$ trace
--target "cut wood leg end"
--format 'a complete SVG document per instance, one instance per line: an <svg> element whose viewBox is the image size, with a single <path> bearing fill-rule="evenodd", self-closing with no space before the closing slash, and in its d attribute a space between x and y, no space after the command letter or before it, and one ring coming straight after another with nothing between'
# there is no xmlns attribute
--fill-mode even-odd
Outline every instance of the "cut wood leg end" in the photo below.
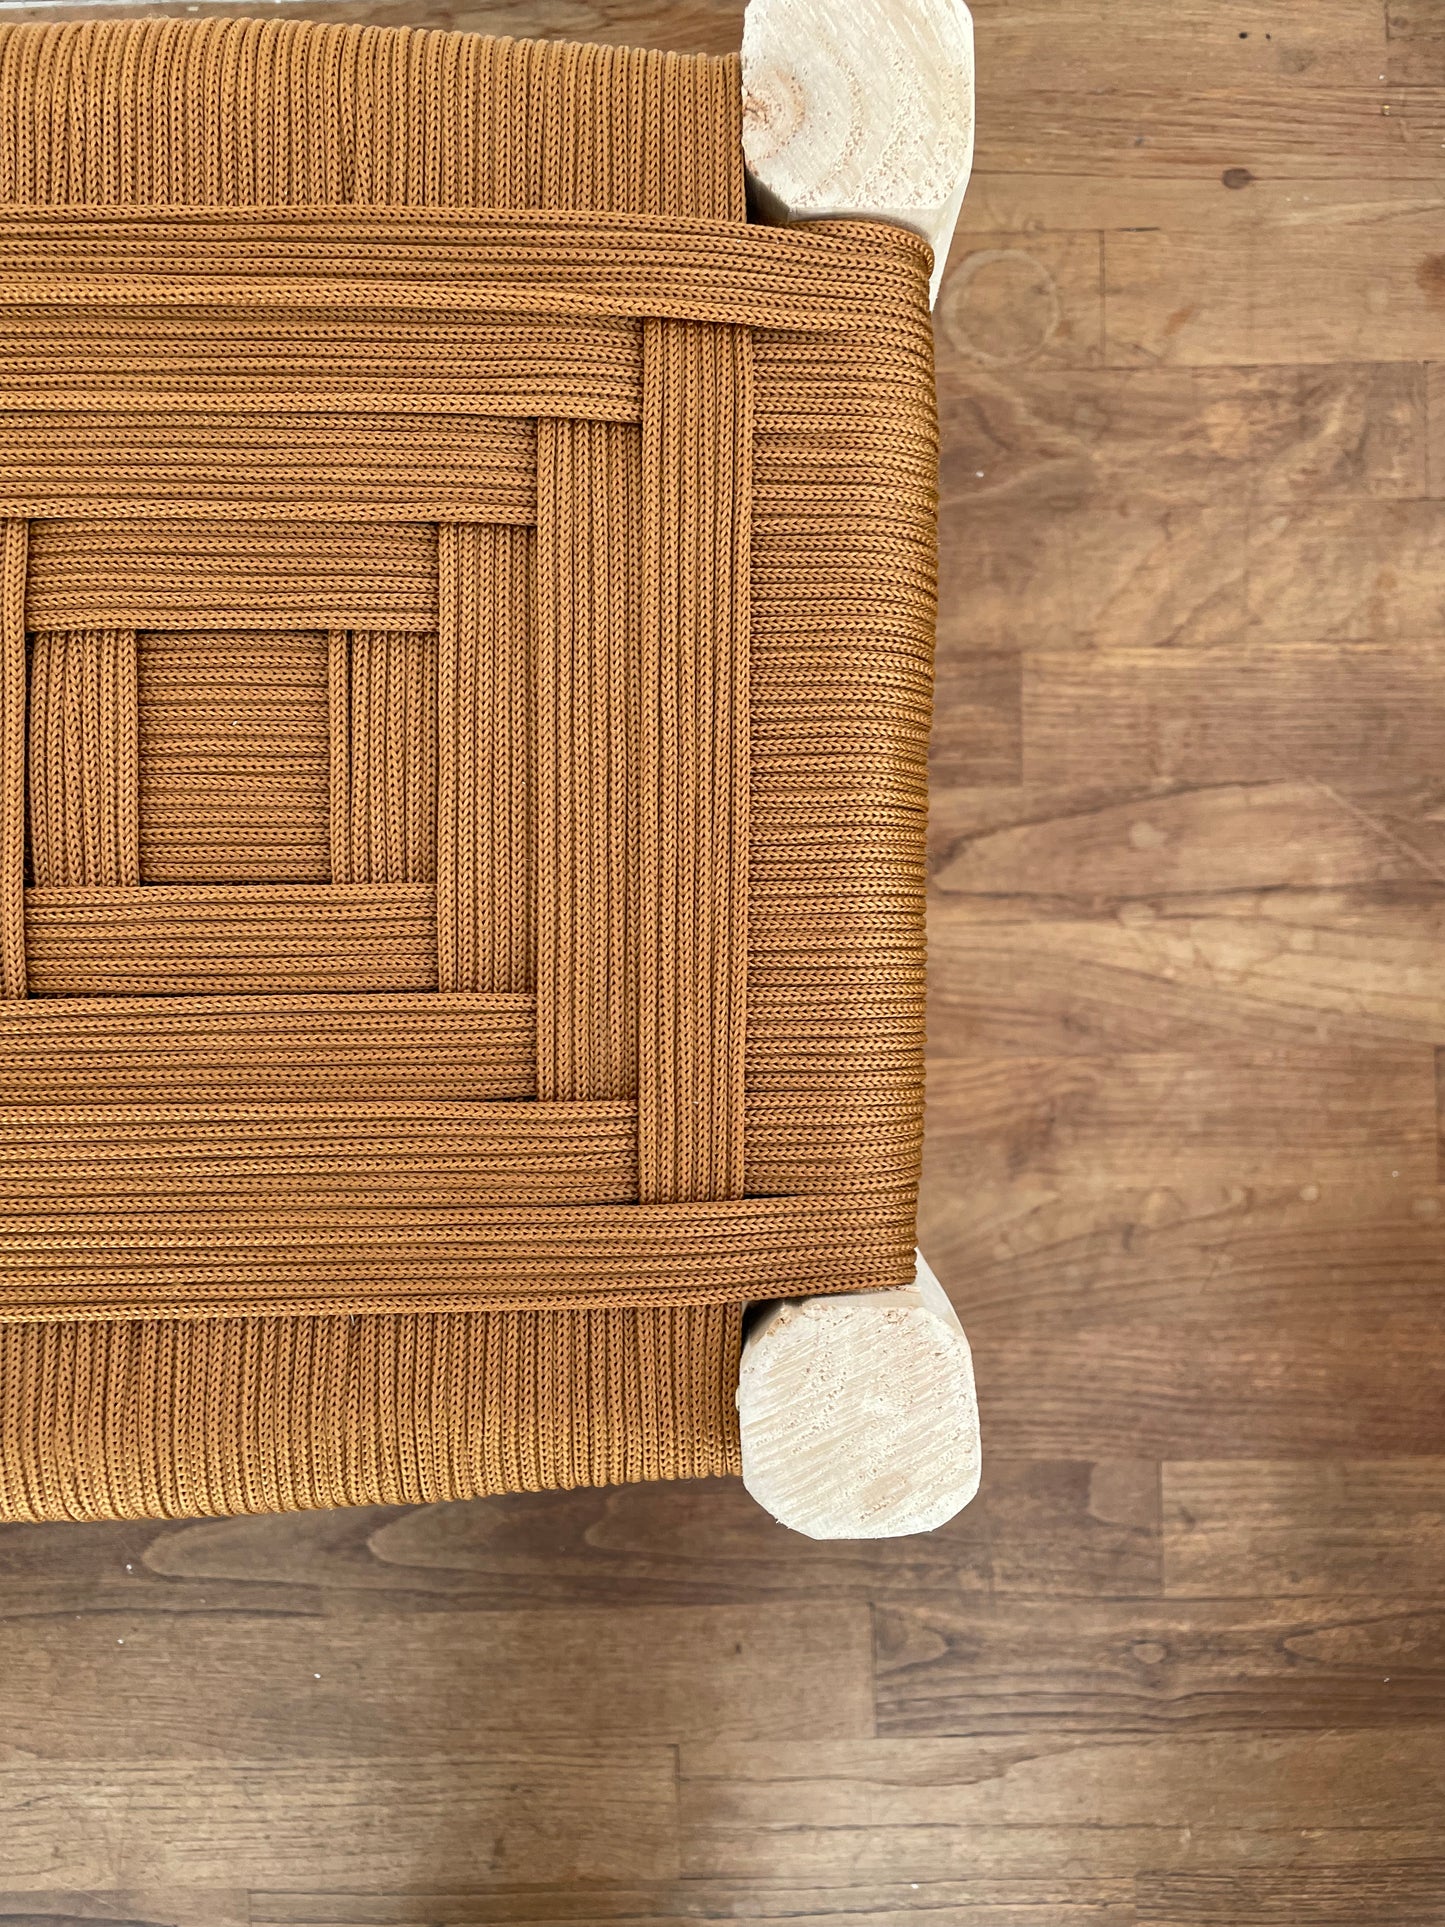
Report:
<svg viewBox="0 0 1445 1927"><path fill-rule="evenodd" d="M934 250L933 294L935 298L971 168L973 147L973 40L971 15L961 0L749 0L742 33L743 148L756 209L766 221L856 217L890 222L920 234Z"/></svg>
<svg viewBox="0 0 1445 1927"><path fill-rule="evenodd" d="M935 1529L959 1512L978 1490L981 1460L972 1361L966 1337L943 1289L920 1255L914 1283L895 1290L777 1302L762 1309L745 1340L738 1392L744 1484L755 1499L785 1526L816 1539L893 1537Z"/></svg>

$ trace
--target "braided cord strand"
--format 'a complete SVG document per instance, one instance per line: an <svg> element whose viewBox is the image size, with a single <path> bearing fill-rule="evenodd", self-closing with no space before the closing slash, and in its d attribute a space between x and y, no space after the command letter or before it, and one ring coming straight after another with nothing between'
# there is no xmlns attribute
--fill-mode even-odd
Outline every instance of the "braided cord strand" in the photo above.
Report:
<svg viewBox="0 0 1445 1927"><path fill-rule="evenodd" d="M23 519L11 518L0 524L0 991L6 999L26 997L26 975L23 897L25 869L26 705L27 654L25 620L25 590L28 550L28 525Z"/></svg>

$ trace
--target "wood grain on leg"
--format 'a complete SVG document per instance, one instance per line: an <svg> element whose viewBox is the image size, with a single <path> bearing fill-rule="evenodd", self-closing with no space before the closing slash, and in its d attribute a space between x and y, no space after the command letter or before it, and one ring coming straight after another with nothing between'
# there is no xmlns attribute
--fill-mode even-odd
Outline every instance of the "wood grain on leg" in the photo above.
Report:
<svg viewBox="0 0 1445 1927"><path fill-rule="evenodd" d="M933 248L935 297L967 183L973 150L973 44L971 16L959 0L750 0L743 30L744 152L755 201L766 219L862 217L891 222L921 234Z"/></svg>
<svg viewBox="0 0 1445 1927"><path fill-rule="evenodd" d="M786 1526L818 1539L888 1537L932 1530L962 1510L979 1488L980 1456L976 1401L969 1345L948 1297L920 1255L915 1282L903 1289L773 1303L763 1311L745 1341L738 1394L744 1482L754 1498Z"/></svg>

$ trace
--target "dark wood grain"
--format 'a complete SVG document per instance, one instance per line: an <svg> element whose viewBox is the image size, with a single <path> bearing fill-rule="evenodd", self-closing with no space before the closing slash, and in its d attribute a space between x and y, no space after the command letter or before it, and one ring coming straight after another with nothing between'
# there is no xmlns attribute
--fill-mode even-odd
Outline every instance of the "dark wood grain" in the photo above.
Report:
<svg viewBox="0 0 1445 1927"><path fill-rule="evenodd" d="M53 1889L33 1893L0 1891L0 1923L5 1927L88 1927L196 1927L249 1927L252 1918L250 1898L246 1891L215 1888L69 1891Z"/></svg>
<svg viewBox="0 0 1445 1927"><path fill-rule="evenodd" d="M0 1761L147 1760L435 1759L505 1745L517 1734L536 1742L741 1737L861 1738L873 1731L868 1612L864 1603L780 1602L760 1607L644 1608L602 1616L589 1611L457 1612L421 1619L405 1613L338 1609L320 1615L110 1610L77 1625L70 1614L13 1618L7 1629L8 1666L0 1687Z"/></svg>
<svg viewBox="0 0 1445 1927"><path fill-rule="evenodd" d="M859 1920L890 1927L1128 1927L1135 1922L1132 1883L1123 1879L989 1880L840 1880L823 1885L766 1879L707 1880L690 1878L653 1887L553 1888L474 1893L410 1894L255 1894L252 1902L254 1927L691 1927L699 1921L796 1922L802 1927L857 1927Z"/></svg>
<svg viewBox="0 0 1445 1927"><path fill-rule="evenodd" d="M1445 1075L1445 237L1445 7L1425 0L977 0L978 158L938 308L941 592L930 858L931 1066L922 1243L960 1305L975 1348L986 1443L980 1498L934 1535L826 1546L788 1535L727 1481L240 1520L0 1529L0 1927L562 1927L666 1927L733 1919L876 1927L1445 1927ZM267 15L420 24L723 52L738 45L743 0L280 0ZM0 3L3 18L76 19L114 8ZM167 0L152 13L243 12L246 0Z"/></svg>
<svg viewBox="0 0 1445 1927"><path fill-rule="evenodd" d="M804 1611L809 1603L860 1601L911 1590L986 1591L990 1582L990 1535L985 1509L971 1508L939 1531L900 1543L802 1541L771 1521L734 1481L523 1495L432 1507L382 1507L243 1519L66 1528L55 1557L50 1527L0 1530L0 1619L124 1612L147 1616L230 1613L258 1619L364 1613L426 1614L593 1608L619 1612L621 1625L643 1630L640 1609L731 1606ZM1051 1518L1008 1509L1008 1537L1025 1563L1050 1557L1066 1510L1062 1500ZM1156 1520L1150 1542L1157 1560Z"/></svg>
<svg viewBox="0 0 1445 1927"><path fill-rule="evenodd" d="M647 1888L532 1889L494 1892L359 1896L352 1894L257 1894L253 1899L253 1927L565 1927L688 1927L700 1921L796 1922L811 1927L856 1927L859 1920L894 1927L1032 1927L1134 1927L1132 1884L1126 1880L842 1880L824 1885L744 1878L720 1881L687 1879Z"/></svg>
<svg viewBox="0 0 1445 1927"><path fill-rule="evenodd" d="M940 1599L881 1609L878 1616L878 1719L880 1733L958 1735L1071 1732L1109 1735L1374 1728L1445 1724L1445 1605L1419 1599L1195 1600L1186 1595L1163 1602L996 1599L985 1604Z"/></svg>
<svg viewBox="0 0 1445 1927"><path fill-rule="evenodd" d="M1297 1870L1230 1869L1189 1873L1144 1873L1136 1882L1138 1927L1274 1927L1286 1920L1294 1927L1355 1927L1366 1921L1373 1927L1440 1927L1445 1921L1445 1860L1432 1857L1418 1861L1377 1867L1327 1866Z"/></svg>
<svg viewBox="0 0 1445 1927"><path fill-rule="evenodd" d="M1159 1466L1151 1460L1119 1458L1091 1462L1009 1459L991 1451L986 1464L981 1501L989 1531L993 1593L1000 1596L1042 1594L1054 1597L1150 1597L1162 1584Z"/></svg>
<svg viewBox="0 0 1445 1927"><path fill-rule="evenodd" d="M948 528L964 529L971 510L1003 496L1011 506L1044 509L1145 497L1162 504L1209 503L1247 491L1252 503L1275 505L1355 497L1412 498L1426 493L1426 452L1436 413L1426 420L1427 374L1415 363L1311 367L1059 369L1041 365L1038 356L983 364L944 330L938 340L942 499ZM1427 377L1434 398L1436 370Z"/></svg>
<svg viewBox="0 0 1445 1927"><path fill-rule="evenodd" d="M1395 1459L1286 1461L1224 1460L1170 1463L1164 1470L1163 1572L1165 1593L1185 1598L1222 1597L1303 1599L1321 1595L1352 1595L1368 1601L1405 1594L1427 1603L1445 1597L1445 1462L1425 1457Z"/></svg>
<svg viewBox="0 0 1445 1927"><path fill-rule="evenodd" d="M300 1752L283 1763L235 1765L110 1762L81 1765L0 1765L0 1830L8 1880L43 1887L208 1886L224 1875L242 1887L405 1888L426 1877L443 1886L515 1883L541 1868L555 1881L659 1880L676 1874L675 1766L669 1748L614 1740L554 1745L517 1739L504 1751L480 1736L474 1754L418 1761L313 1759Z"/></svg>
<svg viewBox="0 0 1445 1927"><path fill-rule="evenodd" d="M1046 1735L884 1739L860 1745L684 1747L681 1756L681 1817L685 1871L702 1877L823 1876L842 1865L874 1877L1109 1877L1151 1866L1162 1871L1229 1864L1244 1844L1257 1865L1278 1867L1313 1858L1338 1862L1438 1858L1439 1762L1445 1728L1423 1725L1387 1731L1128 1736Z"/></svg>

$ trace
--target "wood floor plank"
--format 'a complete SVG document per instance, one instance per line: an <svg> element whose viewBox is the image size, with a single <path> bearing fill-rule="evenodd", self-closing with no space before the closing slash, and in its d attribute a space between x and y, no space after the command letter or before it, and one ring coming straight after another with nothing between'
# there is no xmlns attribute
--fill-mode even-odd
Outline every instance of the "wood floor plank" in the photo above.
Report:
<svg viewBox="0 0 1445 1927"><path fill-rule="evenodd" d="M1005 496L978 499L963 510L947 509L941 527L939 640L945 649L959 642L986 652L1089 647L1123 641L1142 646L1196 647L1234 641L1247 622L1248 511L1243 500L1221 499L1199 507L1131 498L1056 508L1046 519L1018 513Z"/></svg>
<svg viewBox="0 0 1445 1927"><path fill-rule="evenodd" d="M6 1664L0 1678L0 1760L266 1760L383 1758L390 1761L469 1753L484 1739L660 1741L692 1737L862 1737L872 1732L870 1620L863 1602L781 1601L764 1607L711 1607L436 1613L423 1622L404 1612L334 1610L318 1616L109 1610L78 1624L71 1614L15 1617L4 1628Z"/></svg>
<svg viewBox="0 0 1445 1927"><path fill-rule="evenodd" d="M1104 235L1106 336L1105 359L1109 365L1291 363L1427 360L1438 351L1440 319L1445 303L1445 262L1435 221L1407 212L1382 224L1345 209L1334 220L1306 225L1287 221L1233 229L1115 232Z"/></svg>
<svg viewBox="0 0 1445 1927"><path fill-rule="evenodd" d="M27 1892L0 1891L0 1927L107 1927L251 1927L250 1897L245 1891L214 1888L194 1888L175 1890L47 1891Z"/></svg>
<svg viewBox="0 0 1445 1927"><path fill-rule="evenodd" d="M942 636L994 653L1126 646L1131 649L1239 647L1242 631L1283 643L1431 641L1440 631L1445 593L1445 500L1338 500L1274 508L1251 519L1241 503L1222 496L1200 506L1152 502L1136 493L1115 502L1058 506L1044 518L1019 512L1004 493L946 505L944 529L949 539L941 562Z"/></svg>
<svg viewBox="0 0 1445 1927"><path fill-rule="evenodd" d="M515 1883L547 1868L554 1881L660 1880L678 1872L674 1759L671 1750L613 1740L587 1746L484 1749L477 1757L422 1761L309 1761L247 1766L102 1762L76 1766L0 1765L0 1876L11 1890L207 1885L222 1873L231 1884L292 1890Z"/></svg>
<svg viewBox="0 0 1445 1927"><path fill-rule="evenodd" d="M252 1900L254 1927L580 1927L691 1927L699 1921L797 1922L815 1927L1039 1927L1134 1927L1133 1882L1126 1880L1076 1880L1063 1876L1048 1880L842 1881L825 1885L765 1880L682 1880L657 1888L531 1889L483 1894L315 1895L257 1893Z"/></svg>
<svg viewBox="0 0 1445 1927"><path fill-rule="evenodd" d="M1246 492L1255 508L1320 500L1421 497L1427 493L1427 442L1443 433L1433 406L1426 421L1426 370L1417 362L1226 368L1053 369L1024 358L1014 364L977 360L939 335L937 366L941 434L941 508L945 530L967 549L971 511L1004 498L1015 516L1047 527L1059 509L1094 502L1117 506L1122 498L1176 505L1221 502Z"/></svg>
<svg viewBox="0 0 1445 1927"><path fill-rule="evenodd" d="M1435 498L1445 494L1445 366L1433 361L1425 370L1426 386L1426 492ZM1445 49L1445 35L1441 36L1442 49Z"/></svg>
<svg viewBox="0 0 1445 1927"><path fill-rule="evenodd" d="M1034 87L1024 75L1004 71L981 119L975 167L986 174L1046 167L1059 175L1112 178L1185 174L1206 177L1238 194L1260 181L1431 180L1445 133L1444 53L1429 57L1423 40L1406 76L1391 55L1384 85L1379 70L1359 74L1360 84L1313 84L1310 74L1253 70L1225 89L1208 85L1189 72L1140 74L1084 91L1060 76L1052 87Z"/></svg>
<svg viewBox="0 0 1445 1927"><path fill-rule="evenodd" d="M932 1061L921 1237L943 1279L954 1282L973 1341L985 1427L996 1448L1016 1456L1214 1458L1229 1452L1257 1456L1317 1451L1418 1452L1445 1449L1445 1361L1436 1338L1445 1291L1431 1068L1414 1050L1390 1057L1383 1047L1369 1052L980 1058ZM1379 1277L1380 1293L1361 1301L1360 1281Z"/></svg>
<svg viewBox="0 0 1445 1927"><path fill-rule="evenodd" d="M1353 1600L1193 1599L1057 1602L1019 1598L964 1604L943 1596L891 1603L878 1614L878 1731L884 1736L1091 1733L1114 1738L1132 1734L1379 1729L1394 1731L1445 1722L1445 1607L1420 1599L1404 1601L1378 1594Z"/></svg>
<svg viewBox="0 0 1445 1927"><path fill-rule="evenodd" d="M1085 787L1105 768L1120 785L1249 785L1281 782L1348 785L1359 780L1361 739L1375 746L1370 777L1383 787L1445 762L1445 719L1437 703L1440 644L1255 639L1197 650L1102 647L1088 651L1031 652L1024 661L1022 694L1023 768L1026 783Z"/></svg>
<svg viewBox="0 0 1445 1927"><path fill-rule="evenodd" d="M936 950L929 1038L939 1056L1088 1054L1263 1049L1349 1051L1413 1042L1430 1048L1445 1029L1445 926L1437 885L1292 892L1287 883L1189 896L1130 891L1128 842L1105 842L1110 826L1089 822L1016 841L1046 853L1032 874L1044 889L1052 871L1068 889L1100 885L1098 897L1070 903L1021 900L992 910L977 897L936 897L929 916ZM1172 829L1203 844L1219 818L1207 809L1175 808L1163 800L1124 819ZM1138 865L1160 882L1177 854L1177 845ZM1083 849L1079 870L1069 878L1060 863L1071 842ZM996 853L970 852L970 870L982 880ZM1350 834L1342 822L1338 856L1345 861ZM1219 799L1223 817L1234 813L1230 799ZM1268 868L1272 853L1260 849L1260 869Z"/></svg>
<svg viewBox="0 0 1445 1927"><path fill-rule="evenodd" d="M803 1624L814 1603L860 1601L918 1586L977 1592L989 1584L988 1535L982 1515L971 1509L936 1532L902 1541L817 1542L803 1540L772 1521L734 1480L497 1497L439 1506L376 1508L137 1526L67 1528L62 1558L49 1528L11 1528L0 1540L10 1555L0 1567L0 1615L45 1612L187 1612L199 1605L242 1613L411 1612L425 1626L440 1612L625 1608L615 1625L643 1628L646 1609L709 1606L778 1612L780 1626Z"/></svg>
<svg viewBox="0 0 1445 1927"><path fill-rule="evenodd" d="M947 352L987 367L1026 361L1040 367L1084 368L1103 361L1104 313L1102 301L1101 244L1098 235L1083 230L1050 235L1035 231L1018 235L996 232L978 235L965 219L953 238L935 309L935 329Z"/></svg>
<svg viewBox="0 0 1445 1927"><path fill-rule="evenodd" d="M1445 1591L1445 1458L1414 1457L1299 1461L1214 1460L1173 1462L1163 1469L1165 1593L1191 1599L1238 1596L1277 1598L1412 1596L1436 1602Z"/></svg>
<svg viewBox="0 0 1445 1927"><path fill-rule="evenodd" d="M863 1746L682 1749L681 1816L684 1871L711 1878L772 1875L930 1878L1068 1874L1102 1878L1151 1866L1162 1871L1234 1863L1274 1866L1353 1860L1363 1864L1431 1857L1438 1853L1440 1727L1397 1731L1152 1738L882 1739Z"/></svg>
<svg viewBox="0 0 1445 1927"><path fill-rule="evenodd" d="M255 1896L254 1927L576 1927L577 1922L609 1927L692 1927L699 1921L795 1922L810 1927L1125 1927L1135 1925L1132 1883L1125 1880L1077 1880L1061 1877L1049 1880L874 1881L802 1885L793 1882L684 1880L656 1890L534 1890L488 1895L317 1896Z"/></svg>
<svg viewBox="0 0 1445 1927"><path fill-rule="evenodd" d="M1371 910L1397 901L1422 915L1437 905L1434 890L1401 891L1401 884L1438 885L1444 846L1436 806L1438 792L1425 772L1398 772L1394 787L1360 771L1347 788L1311 779L1173 784L1160 780L1112 785L1104 768L1088 784L943 789L932 798L931 881L939 905L952 896L969 898L968 911L976 922L1050 921L1098 908L1114 912L1129 898L1147 906L1175 897L1190 906L1257 891L1310 893L1303 901L1339 891L1343 909ZM931 962L944 973L951 962L946 945Z"/></svg>
<svg viewBox="0 0 1445 1927"><path fill-rule="evenodd" d="M1195 171L1134 172L1132 159L1126 171L1055 171L1042 165L1001 170L975 168L967 189L965 226L973 234L1182 232L1227 233L1295 227L1318 231L1343 223L1427 215L1434 195L1428 182L1319 175L1307 180L1259 176L1240 186L1224 183L1223 172L1205 175ZM1250 365L1289 365L1296 360L1281 342L1275 355L1259 355ZM1390 93L1382 88L1379 105L1391 105ZM1444 65L1432 78L1438 84Z"/></svg>
<svg viewBox="0 0 1445 1927"><path fill-rule="evenodd" d="M1397 1182L1431 1188L1436 1180L1434 1052L1415 1045L1370 1051L1169 1053L1043 1058L929 1058L929 1170L966 1186L971 1209L988 1209L993 1195L1025 1206L1030 1194L1067 1187L1077 1196L1169 1185L1186 1195L1222 1185Z"/></svg>
<svg viewBox="0 0 1445 1927"><path fill-rule="evenodd" d="M1016 653L977 650L957 638L938 652L935 668L936 700L941 704L941 726L934 729L930 749L930 780L978 785L1016 785L1022 777L1022 662Z"/></svg>
<svg viewBox="0 0 1445 1927"><path fill-rule="evenodd" d="M1430 500L1343 500L1277 508L1253 518L1249 526L1247 611L1251 627L1264 636L1285 639L1308 633L1315 638L1381 644L1411 637L1435 639L1440 633L1445 602L1445 566L1440 547L1445 530L1445 502ZM1361 716L1361 744L1375 740L1370 715ZM1445 312L1444 299L1435 326Z"/></svg>
<svg viewBox="0 0 1445 1927"><path fill-rule="evenodd" d="M1150 0L1114 0L1106 8L1093 0L980 0L974 11L981 56L980 91L1002 74L1026 80L1028 88L1088 93L1120 86L1131 72L1173 85L1183 75L1205 74L1222 95L1276 76L1287 85L1303 78L1309 84L1368 84L1378 79L1388 47L1384 7L1347 0L1314 0L1311 5L1282 9L1264 0L1242 0L1223 15L1206 0L1187 0L1162 11Z"/></svg>
<svg viewBox="0 0 1445 1927"><path fill-rule="evenodd" d="M1445 1920L1445 1860L1433 1856L1413 1862L1357 1867L1346 1864L1297 1870L1233 1867L1186 1872L1143 1872L1135 1882L1139 1927L1274 1927L1286 1920L1294 1927L1355 1927L1366 1921L1373 1927L1441 1927Z"/></svg>
<svg viewBox="0 0 1445 1927"><path fill-rule="evenodd" d="M728 1624L806 1628L814 1650L841 1660L855 1623L836 1609L926 1591L972 1597L989 1591L1116 1597L1159 1590L1159 1469L1152 1461L1110 1460L1096 1464L1012 1459L990 1452L981 1499L944 1527L902 1542L812 1542L785 1533L733 1481L513 1496L430 1507L371 1508L228 1520L68 1528L13 1528L0 1534L0 1623L94 1619L113 1638L112 1618L157 1622L202 1611L234 1624L286 1628L296 1619L311 1639L326 1642L330 1615L350 1625L373 1613L388 1627L421 1623L442 1667L485 1645L486 1632L444 1633L436 1616L451 1612L485 1629L496 1615L502 1643L533 1614L541 1634L607 1622L621 1639L687 1619L657 1609L709 1605L700 1623L718 1635L713 1652L726 1660ZM615 1658L620 1672L584 1693L616 1692L620 1709L638 1695L622 1655L603 1641L598 1662ZM501 1704L520 1707L528 1690L567 1711L562 1689L532 1680L530 1662ZM656 1698L688 1691L675 1680L643 1689ZM842 1643L820 1643L819 1628L849 1626ZM796 1693L812 1692L809 1655ZM734 1694L744 1708L752 1691L746 1682ZM87 1648L93 1635L71 1632Z"/></svg>
<svg viewBox="0 0 1445 1927"><path fill-rule="evenodd" d="M1224 1313L1157 1325L1134 1318L1071 1321L1049 1330L1020 1331L1013 1321L970 1313L983 1428L997 1449L1016 1455L1202 1457L1228 1449L1250 1456L1445 1454L1445 1362L1438 1350L1439 1302L1431 1318L1383 1318L1362 1314L1328 1321L1303 1313L1275 1321L1242 1323Z"/></svg>
<svg viewBox="0 0 1445 1927"><path fill-rule="evenodd" d="M1358 919L1396 902L1418 915L1422 937L1434 927L1424 919L1438 904L1437 888L1403 891L1399 885L1438 886L1445 857L1437 790L1427 771L1398 771L1393 785L1361 770L1346 787L1305 778L1251 783L1111 783L1104 768L1088 784L940 789L932 799L929 864L936 904L961 896L975 922L1049 921L1094 910L1116 911L1127 898L1149 906L1174 897L1189 906L1257 891L1306 893L1304 903L1338 891L1343 912L1354 906ZM948 972L948 946L929 960L940 972Z"/></svg>
<svg viewBox="0 0 1445 1927"><path fill-rule="evenodd" d="M1093 1463L1005 1458L990 1451L985 1460L981 1498L988 1528L993 1594L1000 1595L1139 1598L1160 1591L1160 1467L1151 1460L1115 1458Z"/></svg>
<svg viewBox="0 0 1445 1927"><path fill-rule="evenodd" d="M1070 1054L1205 1048L1221 1043L1365 1048L1412 1040L1429 1047L1445 1035L1442 823L1430 781L1371 791L1303 781L1095 790L946 791L934 795L930 895L930 1041L938 1055L1017 1051Z"/></svg>
<svg viewBox="0 0 1445 1927"><path fill-rule="evenodd" d="M1337 1371L1373 1388L1397 1364L1402 1396L1419 1412L1409 1391L1410 1371L1433 1373L1434 1344L1407 1359L1390 1356L1387 1343L1420 1343L1445 1310L1445 1260L1440 1223L1445 1204L1438 1189L1403 1191L1399 1184L1217 1188L1191 1198L1165 1185L1124 1187L1105 1201L1066 1192L985 1200L970 1193L965 1179L927 1171L920 1233L974 1323L999 1347L1027 1339L1041 1327L1078 1336L1107 1326L1134 1327L1145 1352L1172 1328L1192 1345L1211 1324L1238 1329L1239 1341L1226 1348L1234 1359L1256 1344L1272 1355L1316 1321L1316 1341L1300 1358L1318 1359L1325 1334L1377 1317L1381 1332L1362 1358L1339 1360ZM1378 1454L1387 1447L1365 1444L1364 1413L1343 1413L1332 1437L1346 1437L1351 1415L1361 1422L1360 1452ZM1423 1439L1397 1448L1407 1454L1426 1450ZM1216 1448L1174 1457L1218 1458ZM1277 1390L1282 1401L1294 1390L1286 1379ZM1230 1400L1228 1416L1237 1421L1239 1400ZM1214 1375L1208 1351L1199 1369Z"/></svg>

